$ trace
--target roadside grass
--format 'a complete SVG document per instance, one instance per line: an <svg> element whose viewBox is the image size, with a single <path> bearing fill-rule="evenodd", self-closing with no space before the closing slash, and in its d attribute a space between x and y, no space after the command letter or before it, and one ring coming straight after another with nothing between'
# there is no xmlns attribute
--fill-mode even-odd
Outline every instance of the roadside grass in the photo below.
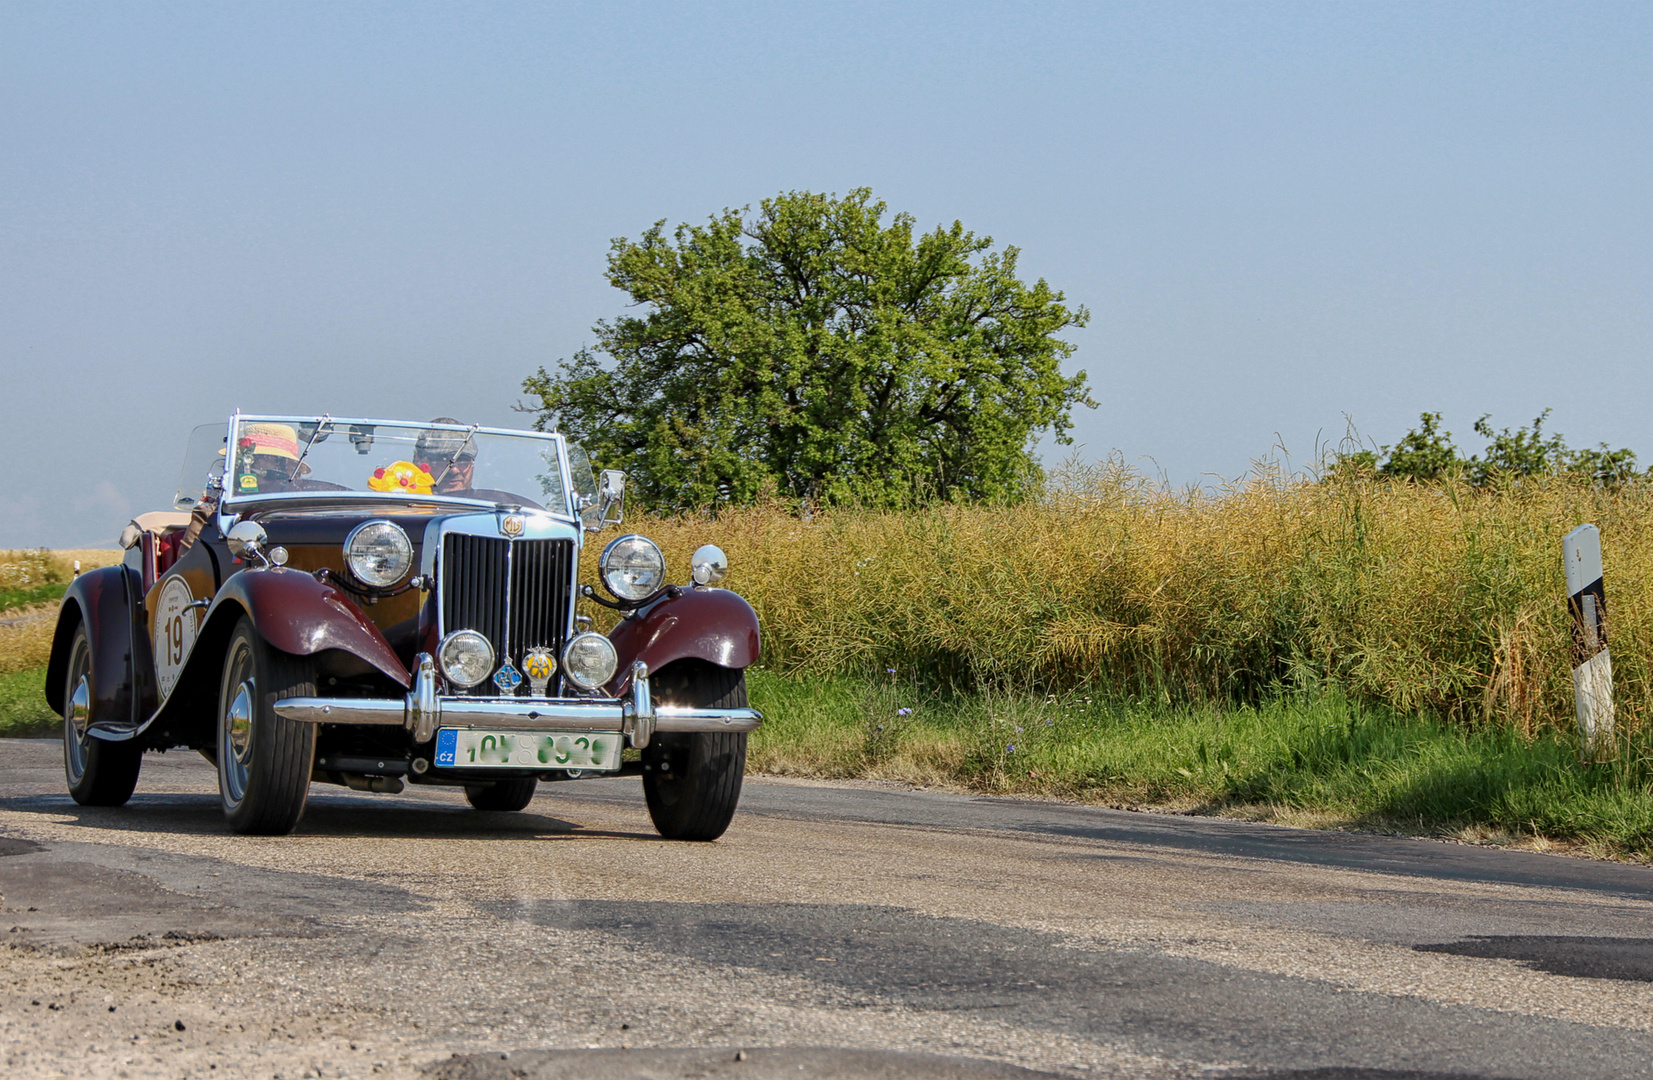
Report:
<svg viewBox="0 0 1653 1080"><path fill-rule="evenodd" d="M57 735L62 721L49 707L44 696L45 667L0 675L0 738L27 738Z"/></svg>
<svg viewBox="0 0 1653 1080"><path fill-rule="evenodd" d="M1653 745L1631 738L1610 765L1580 766L1573 741L1550 730L1529 739L1501 724L1468 725L1361 704L1332 690L1312 698L1278 697L1254 706L1198 707L1076 693L1040 697L1008 693L927 691L893 676L875 682L838 677L803 680L759 669L749 673L751 698L767 719L752 741L749 759L754 771L802 777L873 779L1109 804L1143 805L1323 827L1344 827L1543 845L1557 841L1605 856L1645 858L1653 851Z"/></svg>
<svg viewBox="0 0 1653 1080"><path fill-rule="evenodd" d="M55 608L47 607L31 617L0 625L0 677L37 669L43 670L49 659L51 645L56 627Z"/></svg>
<svg viewBox="0 0 1653 1080"><path fill-rule="evenodd" d="M0 619L12 614L17 610L52 601L60 601L68 587L68 582L46 583L25 588L0 590Z"/></svg>
<svg viewBox="0 0 1653 1080"><path fill-rule="evenodd" d="M119 562L122 552L109 550L77 550L55 551L36 549L0 551L0 677L42 669L49 658L58 604L72 580L76 561L86 570ZM0 719L11 714L0 711Z"/></svg>

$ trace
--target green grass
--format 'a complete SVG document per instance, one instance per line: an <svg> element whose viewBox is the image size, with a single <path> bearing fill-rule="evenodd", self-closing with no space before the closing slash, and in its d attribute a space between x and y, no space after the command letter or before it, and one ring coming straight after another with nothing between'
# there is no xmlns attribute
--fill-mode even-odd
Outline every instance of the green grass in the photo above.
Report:
<svg viewBox="0 0 1653 1080"><path fill-rule="evenodd" d="M36 737L57 735L61 720L47 704L44 694L45 667L9 674L0 674L0 737Z"/></svg>
<svg viewBox="0 0 1653 1080"><path fill-rule="evenodd" d="M24 588L0 590L0 616L13 609L62 598L68 587L68 583L46 583Z"/></svg>
<svg viewBox="0 0 1653 1080"><path fill-rule="evenodd" d="M1502 724L1471 726L1359 704L1333 692L1311 699L1280 698L1252 707L1199 708L1073 694L1041 698L1009 694L926 692L895 677L871 684L844 678L800 680L754 670L749 678L752 701L767 717L750 748L754 768L782 774L937 783L987 791L1236 813L1296 823L1469 836L1538 837L1581 844L1604 854L1637 857L1653 854L1653 746L1640 739L1622 744L1618 759L1609 765L1579 766L1574 740L1550 730L1529 741Z"/></svg>

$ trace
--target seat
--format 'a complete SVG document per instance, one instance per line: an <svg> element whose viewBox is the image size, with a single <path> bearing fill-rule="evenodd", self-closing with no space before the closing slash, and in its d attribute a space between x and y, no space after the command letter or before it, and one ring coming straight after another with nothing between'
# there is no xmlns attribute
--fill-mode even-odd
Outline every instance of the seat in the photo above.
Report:
<svg viewBox="0 0 1653 1080"><path fill-rule="evenodd" d="M158 537L172 531L185 528L189 524L190 516L189 512L171 511L152 511L135 516L122 531L118 542L122 549L128 549L136 545L144 534L152 534Z"/></svg>

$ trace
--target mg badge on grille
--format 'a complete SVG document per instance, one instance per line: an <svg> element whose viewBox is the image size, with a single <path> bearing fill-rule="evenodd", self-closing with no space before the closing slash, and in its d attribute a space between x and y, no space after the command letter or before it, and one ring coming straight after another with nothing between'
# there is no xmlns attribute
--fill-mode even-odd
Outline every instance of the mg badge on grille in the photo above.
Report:
<svg viewBox="0 0 1653 1080"><path fill-rule="evenodd" d="M493 681L503 694L512 695L523 680L522 674L506 659L500 668L493 676Z"/></svg>
<svg viewBox="0 0 1653 1080"><path fill-rule="evenodd" d="M500 530L505 536L514 538L519 536L523 533L525 526L525 519L522 515L511 514L504 517L500 523Z"/></svg>
<svg viewBox="0 0 1653 1080"><path fill-rule="evenodd" d="M523 657L523 669L530 682L532 695L536 697L545 697L547 684L556 670L556 661L549 649L542 647L537 647L527 651Z"/></svg>

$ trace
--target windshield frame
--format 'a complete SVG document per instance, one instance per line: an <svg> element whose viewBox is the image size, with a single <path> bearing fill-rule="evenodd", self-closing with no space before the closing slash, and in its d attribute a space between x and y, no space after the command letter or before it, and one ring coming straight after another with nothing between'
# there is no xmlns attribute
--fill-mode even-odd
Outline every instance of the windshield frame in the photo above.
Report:
<svg viewBox="0 0 1653 1080"><path fill-rule="evenodd" d="M529 439L551 443L556 449L562 498L561 505L544 507L544 512L565 520L577 521L566 440L562 434L517 429L381 418L330 415L262 414L242 413L238 410L229 417L225 447L237 446L240 424L269 422L296 425L316 425L324 420L341 435L352 425L414 429L452 430L457 434L485 435ZM469 509L521 509L525 512L538 512L516 504L430 492L422 494L366 491L292 491L245 495L235 494L226 484L217 510L221 520L236 517L258 508L279 505L293 506L325 503L337 506L355 504L446 506Z"/></svg>

